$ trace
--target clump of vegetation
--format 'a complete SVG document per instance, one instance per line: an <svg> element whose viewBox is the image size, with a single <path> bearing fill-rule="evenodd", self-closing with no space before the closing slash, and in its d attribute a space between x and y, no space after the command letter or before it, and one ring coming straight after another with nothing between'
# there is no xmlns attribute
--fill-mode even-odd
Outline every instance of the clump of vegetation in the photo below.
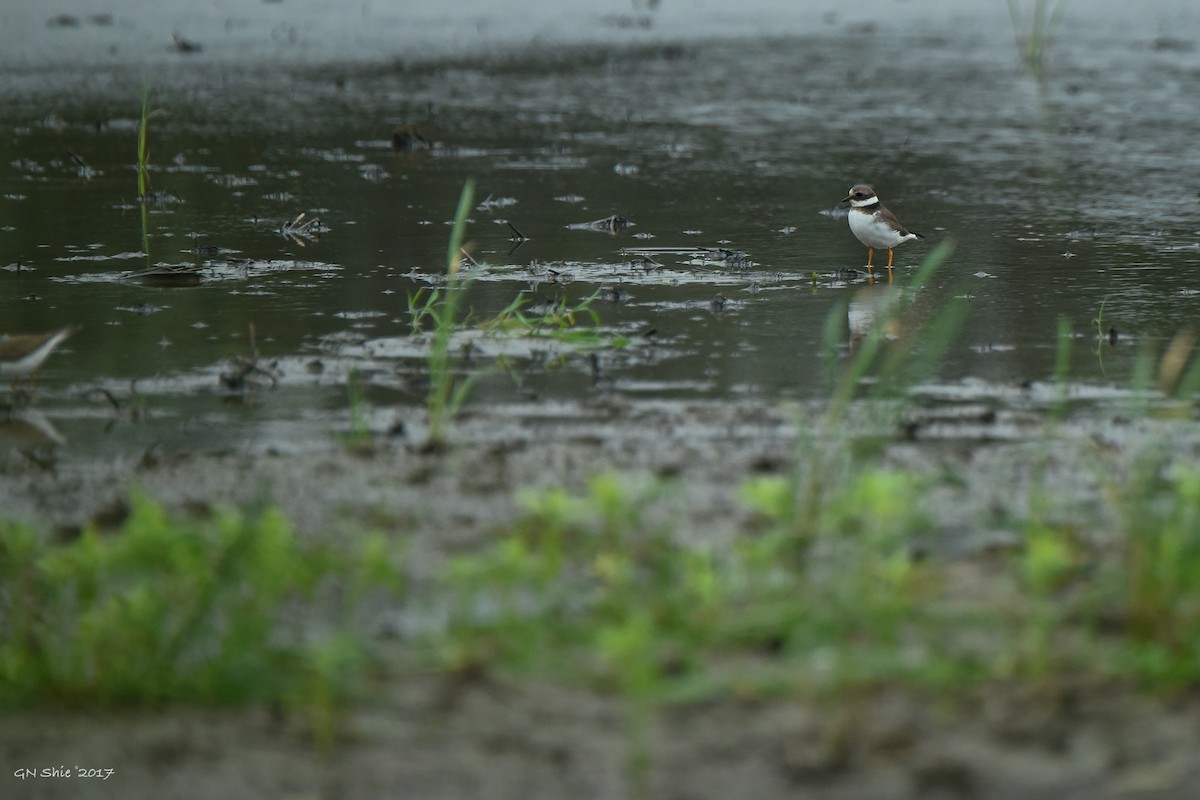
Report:
<svg viewBox="0 0 1200 800"><path fill-rule="evenodd" d="M916 482L897 473L871 470L822 504L817 524L797 526L787 480L764 478L746 484L742 493L756 513L756 532L729 548L682 544L657 504L672 493L669 484L634 485L612 474L597 475L581 498L556 490L522 496L527 516L486 551L453 559L445 575L446 587L457 600L454 623L436 648L451 668L507 667L546 671L614 690L642 703L723 692L762 693L777 680L778 654L812 668L793 671L794 681L816 687L920 671L920 658L905 667L896 652L903 639L923 640L927 659L935 658L934 629L921 630L919 600L928 595L927 570L909 556L910 535L925 524L911 502ZM728 660L738 660L739 669L728 670Z"/></svg>
<svg viewBox="0 0 1200 800"><path fill-rule="evenodd" d="M568 346L575 352L601 347L622 347L629 341L623 337L598 333L599 316L593 307L599 291L573 304L564 297L535 313L530 313L531 299L524 291L493 317L478 322L470 309L464 310L465 297L472 281L464 268L466 218L472 206L474 183L469 179L464 185L457 208L450 237L444 281L436 288L423 287L406 295L411 334L417 335L429 329L429 345L426 359L430 384L426 402L428 422L428 444L436 448L445 444L450 424L462 407L481 372L476 371L460 374L454 369L452 343L456 334L469 327L475 327L485 336L545 337ZM579 326L583 319L591 321L591 327Z"/></svg>
<svg viewBox="0 0 1200 800"><path fill-rule="evenodd" d="M1117 505L1126 529L1125 552L1113 577L1116 589L1123 590L1115 607L1132 644L1123 664L1151 684L1181 687L1193 683L1200 674L1200 469L1176 466L1153 454L1144 457L1133 473L1133 479L1117 493Z"/></svg>
<svg viewBox="0 0 1200 800"><path fill-rule="evenodd" d="M49 705L71 708L100 708L178 703L226 706L254 702L284 704L310 717L317 731L328 733L335 707L350 696L363 676L364 652L349 623L349 615L373 590L401 588L398 576L382 537L368 537L352 552L302 547L279 510L269 508L254 516L224 511L207 520L172 519L158 505L135 497L130 516L119 530L104 534L90 527L70 544L52 544L28 526L0 522L0 707L9 709ZM317 590L337 584L342 595L323 618L319 638L311 630L288 632L284 610L306 599L318 608Z"/></svg>
<svg viewBox="0 0 1200 800"><path fill-rule="evenodd" d="M1116 498L1124 517L1125 550L1113 557L1082 540L1079 529L1044 512L1017 525L1023 543L1006 556L1008 577L997 577L991 595L1008 586L1002 602L977 603L947 596L943 566L919 555L918 538L932 526L916 501L931 482L892 470L857 465L818 499L795 495L796 484L784 477L755 478L742 485L741 495L752 515L751 530L723 548L686 541L669 521L670 483L635 483L605 472L577 496L558 489L521 495L526 515L484 551L453 558L442 579L454 607L450 628L429 642L441 663L452 670L517 670L612 690L641 705L717 696L825 691L887 682L941 688L1016 678L1035 680L1060 673L1103 682L1117 677L1158 689L1192 685L1200 675L1200 472L1151 470Z"/></svg>

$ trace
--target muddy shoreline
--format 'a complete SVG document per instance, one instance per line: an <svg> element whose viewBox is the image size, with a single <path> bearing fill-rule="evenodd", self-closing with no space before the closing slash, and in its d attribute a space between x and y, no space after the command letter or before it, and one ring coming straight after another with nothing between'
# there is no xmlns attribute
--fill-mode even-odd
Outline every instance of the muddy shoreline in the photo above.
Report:
<svg viewBox="0 0 1200 800"><path fill-rule="evenodd" d="M18 718L0 734L9 763L38 768L62 765L116 769L109 779L5 777L7 795L20 798L195 797L255 798L267 795L363 798L400 795L436 798L685 797L718 799L748 790L766 798L805 797L825 799L969 797L1009 800L1032 798L1188 798L1197 777L1196 699L1167 702L1112 693L1104 687L994 687L973 698L952 700L891 690L863 693L831 702L729 700L659 714L649 731L650 756L644 772L632 771L627 715L619 703L581 691L495 679L469 683L407 676L348 717L332 753L317 753L303 734L265 712L178 711L168 714Z"/></svg>
<svg viewBox="0 0 1200 800"><path fill-rule="evenodd" d="M266 712L174 709L104 715L51 713L13 716L0 728L0 746L11 769L62 764L113 767L110 780L4 778L8 796L36 798L151 797L180 792L190 797L320 796L525 797L722 797L751 790L757 797L1014 798L1190 797L1200 770L1192 756L1200 743L1194 696L1148 697L1134 688L1052 675L1037 683L991 684L950 695L886 685L815 697L727 697L658 708L634 735L626 702L601 692L506 674L418 674L388 666L398 623L383 614L376 629L384 666L363 698L345 711L331 751L316 749L300 721ZM474 410L455 428L456 447L428 453L419 440L419 417L408 419L407 434L304 455L164 453L125 462L74 462L42 474L7 460L0 478L0 504L11 518L40 519L65 536L89 520L104 526L117 522L130 491L144 492L178 513L197 513L214 505L279 504L305 538L349 542L366 527L381 529L405 548L407 569L416 583L435 573L448 555L479 548L516 515L515 490L532 486L576 487L601 470L677 481L682 491L670 507L680 528L698 541L739 535L747 520L735 490L748 477L791 469L798 427L810 426L818 409L744 404L606 404L570 409ZM1041 481L1066 507L1091 508L1102 502L1095 469L1119 474L1140 454L1172 437L1181 459L1200 445L1200 434L1190 422L1125 421L1120 414L1054 423L1033 411L989 413L965 407L907 411L899 424L881 427L877 411L856 408L845 422L883 447L873 462L927 475L952 472L956 479L914 500L936 513L937 526L917 543L968 595L987 594L994 554L1019 546L1016 530L979 525L981 517L1021 519L1032 482Z"/></svg>

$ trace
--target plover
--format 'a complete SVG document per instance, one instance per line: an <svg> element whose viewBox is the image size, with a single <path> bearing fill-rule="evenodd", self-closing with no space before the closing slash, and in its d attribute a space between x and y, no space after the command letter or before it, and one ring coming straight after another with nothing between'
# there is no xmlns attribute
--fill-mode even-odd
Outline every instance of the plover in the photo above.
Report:
<svg viewBox="0 0 1200 800"><path fill-rule="evenodd" d="M847 196L842 202L849 202L851 206L848 216L849 225L852 232L859 241L868 247L868 272L871 271L874 249L887 249L889 254L887 268L892 269L893 249L900 244L911 240L925 238L920 234L908 231L899 221L881 202L872 187L860 183L851 188Z"/></svg>
<svg viewBox="0 0 1200 800"><path fill-rule="evenodd" d="M37 371L53 351L67 338L77 330L78 326L68 326L57 330L42 334L0 335L0 375L14 375L13 385L15 389L19 378L32 376L35 380Z"/></svg>

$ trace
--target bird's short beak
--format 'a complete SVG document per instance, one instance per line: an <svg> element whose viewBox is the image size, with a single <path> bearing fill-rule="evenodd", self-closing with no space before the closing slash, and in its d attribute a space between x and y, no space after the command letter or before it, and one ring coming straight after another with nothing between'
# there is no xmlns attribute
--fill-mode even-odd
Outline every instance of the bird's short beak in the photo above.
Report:
<svg viewBox="0 0 1200 800"><path fill-rule="evenodd" d="M851 202L851 198L852 199L850 195L847 195L844 199L839 202L842 203L847 203Z"/></svg>

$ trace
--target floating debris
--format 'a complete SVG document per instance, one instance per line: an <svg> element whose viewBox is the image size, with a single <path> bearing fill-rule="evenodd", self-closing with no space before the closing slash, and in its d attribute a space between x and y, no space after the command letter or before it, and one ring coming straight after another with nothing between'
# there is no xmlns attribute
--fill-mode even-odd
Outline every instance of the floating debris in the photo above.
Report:
<svg viewBox="0 0 1200 800"><path fill-rule="evenodd" d="M408 123L408 124L396 126L390 134L390 141L393 149L401 151L413 151L428 150L432 148L432 143L421 134L419 127L416 123Z"/></svg>
<svg viewBox="0 0 1200 800"><path fill-rule="evenodd" d="M45 168L41 166L38 162L22 157L11 161L10 165L20 172L28 174L39 174L45 172Z"/></svg>
<svg viewBox="0 0 1200 800"><path fill-rule="evenodd" d="M257 185L259 180L249 176L242 176L230 174L225 174L221 175L209 175L207 179L220 186L228 188L239 188Z"/></svg>
<svg viewBox="0 0 1200 800"><path fill-rule="evenodd" d="M376 310L359 310L357 311L345 311L335 312L333 316L339 318L349 320L356 320L376 318L388 316L385 312Z"/></svg>
<svg viewBox="0 0 1200 800"><path fill-rule="evenodd" d="M565 227L570 230L588 230L605 232L612 234L617 232L634 226L636 224L627 218L615 214L608 217L590 222L569 224Z"/></svg>
<svg viewBox="0 0 1200 800"><path fill-rule="evenodd" d="M143 316L148 316L170 307L168 306L158 306L147 303L144 303L133 306L120 306L116 307L116 311L122 311L137 314Z"/></svg>
<svg viewBox="0 0 1200 800"><path fill-rule="evenodd" d="M209 258L225 255L232 255L241 251L235 249L222 247L217 245L197 245L185 251L193 255Z"/></svg>
<svg viewBox="0 0 1200 800"><path fill-rule="evenodd" d="M116 254L75 254L56 257L55 261L65 262L88 261L127 260L146 258L146 254L140 251L128 251ZM56 276L51 279L59 279L65 276Z"/></svg>
<svg viewBox="0 0 1200 800"><path fill-rule="evenodd" d="M703 248L696 251L694 256L684 262L698 266L719 265L731 270L744 270L757 265L751 259L747 252L725 248Z"/></svg>
<svg viewBox="0 0 1200 800"><path fill-rule="evenodd" d="M626 248L622 250L623 255L635 259L629 262L630 266L646 269L661 268L661 264L654 260L654 256L672 255L682 257L682 263L694 267L720 267L732 271L742 271L759 265L744 251L720 247L658 247L640 248Z"/></svg>
<svg viewBox="0 0 1200 800"><path fill-rule="evenodd" d="M333 148L302 148L300 151L301 155L308 157L314 157L326 162L333 163L362 163L366 161L366 155L357 153L350 153L339 147Z"/></svg>
<svg viewBox="0 0 1200 800"><path fill-rule="evenodd" d="M631 268L640 269L647 271L662 269L662 265L645 253L637 253L635 258L630 260L628 264Z"/></svg>
<svg viewBox="0 0 1200 800"><path fill-rule="evenodd" d="M505 221L506 226L507 225L514 235L510 237L510 241L524 242L529 240L528 238L510 222Z"/></svg>
<svg viewBox="0 0 1200 800"><path fill-rule="evenodd" d="M517 198L507 197L493 198L490 193L487 198L477 205L477 210L482 211L492 211L496 209L508 207L518 203Z"/></svg>
<svg viewBox="0 0 1200 800"><path fill-rule="evenodd" d="M181 196L176 192L171 192L156 190L152 190L137 198L138 202L144 205L157 207L180 204L185 202Z"/></svg>
<svg viewBox="0 0 1200 800"><path fill-rule="evenodd" d="M100 173L89 165L83 157L68 148L67 154L71 163L75 168L77 176L85 180L91 179Z"/></svg>
<svg viewBox="0 0 1200 800"><path fill-rule="evenodd" d="M541 159L519 158L494 163L493 167L497 169L516 170L538 170L557 171L567 169L582 169L588 166L589 162L586 158L567 155L549 155ZM438 151L439 155L443 151Z"/></svg>
<svg viewBox="0 0 1200 800"><path fill-rule="evenodd" d="M260 365L257 357L249 358L238 356L231 361L227 369L221 372L218 377L219 384L222 388L232 392L241 392L255 384L263 384L268 383L272 386L277 385L282 374L278 369L276 364ZM253 378L261 378L257 381L252 381Z"/></svg>
<svg viewBox="0 0 1200 800"><path fill-rule="evenodd" d="M314 243L319 241L321 233L327 232L328 228L323 225L320 219L316 217L309 219L305 212L301 212L292 222L286 223L281 227L280 232L283 237L303 246L307 243Z"/></svg>
<svg viewBox="0 0 1200 800"><path fill-rule="evenodd" d="M597 293L598 300L616 305L622 305L627 303L632 299L632 295L620 286L615 286L611 287L602 287Z"/></svg>
<svg viewBox="0 0 1200 800"><path fill-rule="evenodd" d="M192 265L168 265L164 264L151 267L132 273L129 278L149 286L164 287L196 286L202 282L202 273L199 267Z"/></svg>
<svg viewBox="0 0 1200 800"><path fill-rule="evenodd" d="M383 167L372 163L359 165L359 173L362 178L371 182L377 183L385 180L391 176Z"/></svg>
<svg viewBox="0 0 1200 800"><path fill-rule="evenodd" d="M251 357L238 356L231 360L227 369L219 373L218 380L220 387L232 393L239 394L256 385L267 382L274 387L283 376L283 372L279 369L277 361L264 366L261 362L257 346L256 327L252 322L249 327L249 334L251 349ZM252 381L253 377L260 379Z"/></svg>

